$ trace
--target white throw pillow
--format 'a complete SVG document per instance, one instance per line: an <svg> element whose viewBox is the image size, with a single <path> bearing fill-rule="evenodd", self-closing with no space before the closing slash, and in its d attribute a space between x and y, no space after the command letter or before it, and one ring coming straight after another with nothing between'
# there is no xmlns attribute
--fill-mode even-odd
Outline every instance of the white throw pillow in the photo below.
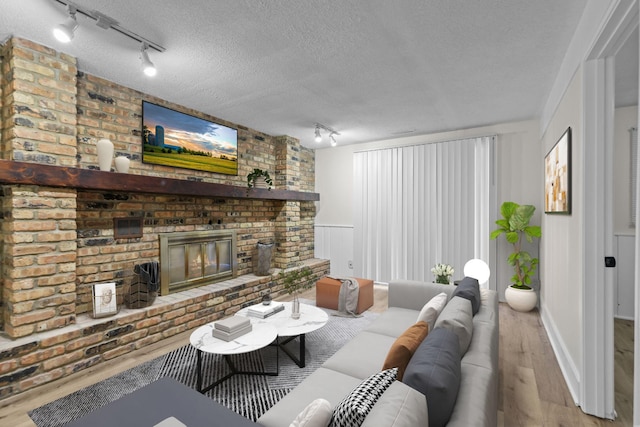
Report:
<svg viewBox="0 0 640 427"><path fill-rule="evenodd" d="M290 425L289 427L327 427L331 419L333 412L330 404L326 399L318 398L310 403L296 418Z"/></svg>
<svg viewBox="0 0 640 427"><path fill-rule="evenodd" d="M447 302L447 294L443 292L434 297L424 305L420 312L418 316L417 321L422 321L426 322L429 326L429 331L433 330L435 322L445 306Z"/></svg>

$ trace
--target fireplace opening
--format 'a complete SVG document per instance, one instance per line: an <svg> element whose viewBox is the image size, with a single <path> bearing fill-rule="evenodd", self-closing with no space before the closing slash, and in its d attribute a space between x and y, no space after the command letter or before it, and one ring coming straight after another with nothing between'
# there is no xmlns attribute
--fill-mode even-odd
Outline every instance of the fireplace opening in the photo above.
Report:
<svg viewBox="0 0 640 427"><path fill-rule="evenodd" d="M236 276L236 230L208 230L204 231L166 233L159 234L160 244L160 260L161 280L160 291L161 295L167 295L171 293L228 279Z"/></svg>

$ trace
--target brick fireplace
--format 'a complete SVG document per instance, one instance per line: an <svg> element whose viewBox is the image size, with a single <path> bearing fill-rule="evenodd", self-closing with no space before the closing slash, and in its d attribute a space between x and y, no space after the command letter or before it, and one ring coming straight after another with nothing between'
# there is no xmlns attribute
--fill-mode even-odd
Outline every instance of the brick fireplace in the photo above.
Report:
<svg viewBox="0 0 640 427"><path fill-rule="evenodd" d="M313 259L315 202L273 197L252 197L246 191L245 175L256 167L274 172L274 191L314 192L314 151L302 148L296 139L286 136L275 137L194 111L78 71L75 58L21 38L10 38L0 48L1 131L0 158L6 171L25 163L62 170L73 180L77 170L97 170L96 140L108 137L115 145L116 154L131 158L130 177L144 176L161 184L152 189L122 191L117 185L105 190L87 185L44 185L26 172L19 183L0 182L2 261L0 272L2 278L0 356L0 400L117 357L227 315L259 300L264 293L281 294L283 285L274 277L252 275L257 242L264 239L276 242L273 265L276 269L308 265L320 276L328 273L328 261ZM134 265L149 261L160 261L160 236L177 233L224 232L232 230L236 233L235 255L231 257L236 268L236 277L158 297L151 307L133 310L124 308L114 317L92 319L91 288L95 283L116 282L119 303L125 290L135 280ZM141 163L141 99L238 128L238 176L220 175ZM226 197L207 195L207 191L184 194L158 191L167 178L197 185L210 183L241 189ZM115 218L142 218L142 237L117 238L114 233ZM95 177L111 177L115 172L96 172Z"/></svg>
<svg viewBox="0 0 640 427"><path fill-rule="evenodd" d="M235 277L236 273L236 230L213 230L205 231L164 233L159 234L160 244L160 264L161 270L160 295L166 295L183 290L216 282Z"/></svg>

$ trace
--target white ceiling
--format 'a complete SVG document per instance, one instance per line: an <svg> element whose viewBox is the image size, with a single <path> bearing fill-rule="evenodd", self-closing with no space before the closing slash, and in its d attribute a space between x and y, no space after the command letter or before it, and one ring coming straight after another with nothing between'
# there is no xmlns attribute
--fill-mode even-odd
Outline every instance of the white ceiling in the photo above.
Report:
<svg viewBox="0 0 640 427"><path fill-rule="evenodd" d="M149 55L158 68L158 76L149 79L140 71L139 44L112 30L102 30L92 20L78 14L79 28L72 43L64 46L52 37L52 27L65 19L65 7L54 0L0 0L0 41L13 34L76 56L80 70L158 97L271 135L291 135L308 147L328 146L326 139L321 146L313 143L313 123L319 122L340 131L339 144L367 142L411 134L424 134L534 118L539 116L587 0L405 0L401 1L375 0L194 0L188 1L166 0L76 0L81 7L98 11L118 21L120 25L167 48L163 54L151 50Z"/></svg>

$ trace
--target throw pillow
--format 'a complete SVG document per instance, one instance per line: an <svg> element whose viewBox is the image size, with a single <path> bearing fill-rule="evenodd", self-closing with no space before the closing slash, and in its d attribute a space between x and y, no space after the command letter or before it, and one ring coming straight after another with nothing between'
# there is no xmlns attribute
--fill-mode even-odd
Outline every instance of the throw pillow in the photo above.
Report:
<svg viewBox="0 0 640 427"><path fill-rule="evenodd" d="M333 412L330 404L326 399L318 398L310 403L296 418L290 425L289 427L327 427L331 419Z"/></svg>
<svg viewBox="0 0 640 427"><path fill-rule="evenodd" d="M461 356L465 354L471 342L473 330L473 317L471 303L466 299L456 296L451 299L445 307L435 323L434 330L438 328L445 328L453 332L459 339L460 352Z"/></svg>
<svg viewBox="0 0 640 427"><path fill-rule="evenodd" d="M419 321L403 332L396 340L389 350L382 368L384 370L396 367L398 368L397 376L397 380L401 381L405 369L414 352L427 335L429 330L428 324L423 321Z"/></svg>
<svg viewBox="0 0 640 427"><path fill-rule="evenodd" d="M391 384L396 380L397 372L397 368L392 368L375 374L366 379L361 383L338 404L335 409L329 427L356 427L360 426L377 401Z"/></svg>
<svg viewBox="0 0 640 427"><path fill-rule="evenodd" d="M477 314L479 310L481 302L479 283L476 279L469 277L464 277L460 283L453 292L452 297L457 296L467 299L470 301L472 305L473 315Z"/></svg>
<svg viewBox="0 0 640 427"><path fill-rule="evenodd" d="M461 359L457 337L449 330L440 328L432 331L420 345L406 368L403 382L426 396L429 427L444 426L449 420L456 402L461 380Z"/></svg>
<svg viewBox="0 0 640 427"><path fill-rule="evenodd" d="M439 314L440 314L447 302L447 293L442 292L429 300L423 307L418 316L417 321L425 321L429 325L429 329L432 330L435 322Z"/></svg>

